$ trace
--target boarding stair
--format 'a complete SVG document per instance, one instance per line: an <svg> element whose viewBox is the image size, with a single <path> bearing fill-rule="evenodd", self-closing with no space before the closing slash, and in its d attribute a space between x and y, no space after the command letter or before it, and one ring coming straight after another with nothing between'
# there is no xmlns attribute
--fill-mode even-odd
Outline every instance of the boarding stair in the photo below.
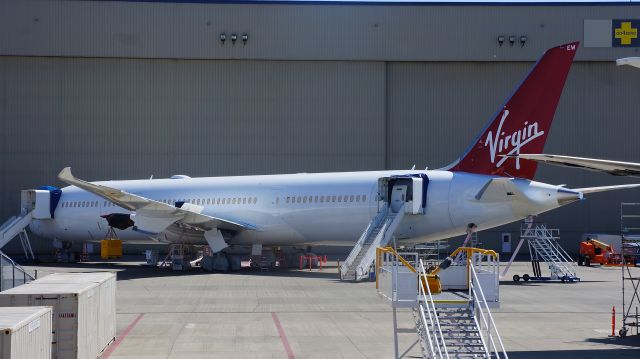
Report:
<svg viewBox="0 0 640 359"><path fill-rule="evenodd" d="M546 262L549 268L551 274L549 278L553 280L558 279L565 281L579 281L579 280L574 262L567 252L560 246L557 240L559 237L559 230L555 229L549 229L543 224L526 222L521 225L521 238L527 240L532 262L534 265L538 264L538 272L535 277L542 277L539 268L539 262Z"/></svg>
<svg viewBox="0 0 640 359"><path fill-rule="evenodd" d="M0 227L0 250L14 238L18 236L25 254L25 258L28 260L29 258L33 259L34 255L26 229L32 221L33 216L31 211L23 211L23 213L18 216L13 216L3 223Z"/></svg>
<svg viewBox="0 0 640 359"><path fill-rule="evenodd" d="M452 259L462 252L462 261L438 272L442 274L439 289L432 291L432 284L426 284L437 278L433 272L429 273L423 261L415 253L415 261L410 260L412 253L399 254L389 247L378 249L376 268L379 278L376 284L380 295L390 300L395 314L396 307L411 308L416 327L417 341L421 349L423 358L508 358L490 309L499 306L499 261L496 252L481 249L464 247L458 249L451 255ZM396 358L403 357L411 348L400 355L397 345L397 323L394 323L394 336L396 340ZM466 282L467 289L459 289ZM447 270L452 270L449 275L444 275ZM410 262L417 263L414 268ZM414 293L412 302L410 293Z"/></svg>
<svg viewBox="0 0 640 359"><path fill-rule="evenodd" d="M405 209L403 204L395 213L386 202L377 214L370 222L358 240L347 258L342 264L340 269L341 279L346 280L352 279L358 281L367 277L375 258L376 248L386 246L390 241L399 225L404 217Z"/></svg>

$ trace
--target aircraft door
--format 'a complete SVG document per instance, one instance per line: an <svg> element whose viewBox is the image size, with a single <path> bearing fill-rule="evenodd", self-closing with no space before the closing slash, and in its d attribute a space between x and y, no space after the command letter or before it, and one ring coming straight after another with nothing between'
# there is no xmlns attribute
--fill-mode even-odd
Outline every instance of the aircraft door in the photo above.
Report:
<svg viewBox="0 0 640 359"><path fill-rule="evenodd" d="M407 190L407 185L394 185L391 196L391 204L390 204L392 212L398 212L402 206L406 202Z"/></svg>

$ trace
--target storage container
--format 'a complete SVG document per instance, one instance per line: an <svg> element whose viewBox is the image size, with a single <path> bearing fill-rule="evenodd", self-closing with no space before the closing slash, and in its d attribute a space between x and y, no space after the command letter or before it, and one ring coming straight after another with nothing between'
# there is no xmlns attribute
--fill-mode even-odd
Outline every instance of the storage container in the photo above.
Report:
<svg viewBox="0 0 640 359"><path fill-rule="evenodd" d="M116 274L112 272L91 272L87 273L74 272L70 273L55 273L41 278L36 282L41 283L95 283L99 285L97 289L100 302L99 307L101 315L98 318L98 343L105 343L103 349L111 342L115 339L116 331Z"/></svg>
<svg viewBox="0 0 640 359"><path fill-rule="evenodd" d="M52 358L97 358L101 353L115 337L115 274L108 272L97 273L59 273L50 275L16 288L0 293L0 306L25 306L48 305L53 307L53 329Z"/></svg>
<svg viewBox="0 0 640 359"><path fill-rule="evenodd" d="M122 255L122 241L118 239L102 239L101 242L101 258L105 259L120 258Z"/></svg>
<svg viewBox="0 0 640 359"><path fill-rule="evenodd" d="M52 330L52 311L50 307L37 306L39 307L0 307L0 358L5 359L51 359Z"/></svg>

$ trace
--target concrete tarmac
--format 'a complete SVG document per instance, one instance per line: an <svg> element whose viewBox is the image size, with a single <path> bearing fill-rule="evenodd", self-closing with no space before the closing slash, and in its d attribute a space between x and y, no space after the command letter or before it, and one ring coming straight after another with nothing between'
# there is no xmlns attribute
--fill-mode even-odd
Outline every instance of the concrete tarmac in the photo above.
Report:
<svg viewBox="0 0 640 359"><path fill-rule="evenodd" d="M107 349L104 358L394 358L391 306L375 292L375 284L370 282L357 283L339 282L335 262L321 271L295 270L276 272L209 273L199 270L180 272L142 266L140 262L100 263L96 262L62 266L30 267L39 270L40 276L53 272L72 271L112 270L118 272L117 305L117 326L118 340ZM565 284L559 282L517 283L506 281L501 284L501 307L492 312L510 358L640 358L640 337L610 338L612 305L621 312L621 268L578 267L579 283ZM404 353L416 340L412 317L408 309L399 313L400 329L400 351ZM530 264L514 263L508 275L531 273ZM422 357L417 345L406 353L406 358ZM620 315L616 322L619 329Z"/></svg>

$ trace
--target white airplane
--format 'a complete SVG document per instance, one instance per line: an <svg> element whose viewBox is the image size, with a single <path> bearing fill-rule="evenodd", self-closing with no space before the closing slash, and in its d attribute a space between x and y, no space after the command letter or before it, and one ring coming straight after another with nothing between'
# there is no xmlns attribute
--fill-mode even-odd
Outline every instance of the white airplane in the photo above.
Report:
<svg viewBox="0 0 640 359"><path fill-rule="evenodd" d="M35 191L35 216L29 227L36 235L66 241L83 241L103 238L109 225L120 229L119 236L124 242L160 241L209 245L215 253L229 246L298 246L337 245L352 246L385 201L392 211L404 210L413 214L404 217L395 233L400 243L421 243L463 235L471 222L483 230L523 219L582 199L584 194L636 187L640 184L570 189L561 186L532 181L538 164L519 153L542 153L564 84L578 46L577 42L554 47L545 52L513 94L499 109L463 156L445 168L437 170L395 170L387 171L270 175L208 178L192 178L182 175L164 179L88 182L74 177L68 167L60 172L59 179L71 185L61 189Z"/></svg>

